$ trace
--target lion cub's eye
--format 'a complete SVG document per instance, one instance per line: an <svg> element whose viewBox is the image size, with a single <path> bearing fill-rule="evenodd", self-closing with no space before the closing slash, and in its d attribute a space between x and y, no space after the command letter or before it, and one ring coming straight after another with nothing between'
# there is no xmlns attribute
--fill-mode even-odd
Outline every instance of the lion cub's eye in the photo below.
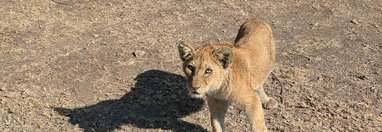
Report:
<svg viewBox="0 0 382 132"><path fill-rule="evenodd" d="M191 75L194 76L195 75L195 71L193 66L192 65L188 65L187 68L191 71Z"/></svg>
<svg viewBox="0 0 382 132"><path fill-rule="evenodd" d="M205 74L211 74L212 73L212 69L208 68L205 70Z"/></svg>
<svg viewBox="0 0 382 132"><path fill-rule="evenodd" d="M192 65L188 65L187 68L192 71L193 71L193 66Z"/></svg>

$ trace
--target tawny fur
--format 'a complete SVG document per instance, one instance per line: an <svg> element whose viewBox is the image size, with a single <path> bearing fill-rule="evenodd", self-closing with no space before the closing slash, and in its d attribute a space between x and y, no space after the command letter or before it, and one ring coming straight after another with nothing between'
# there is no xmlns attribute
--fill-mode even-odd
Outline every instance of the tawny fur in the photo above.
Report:
<svg viewBox="0 0 382 132"><path fill-rule="evenodd" d="M240 28L236 39L233 44L211 44L202 46L195 49L191 46L183 43L179 44L179 51L180 57L183 61L183 70L188 81L187 84L189 92L193 95L199 97L206 95L211 115L211 124L214 131L224 131L224 117L229 104L235 102L241 105L246 111L250 121L253 131L267 131L265 124L262 103L265 108L275 108L277 105L276 101L266 95L263 89L263 85L272 70L275 63L275 47L271 27L263 20L257 18L245 22Z"/></svg>

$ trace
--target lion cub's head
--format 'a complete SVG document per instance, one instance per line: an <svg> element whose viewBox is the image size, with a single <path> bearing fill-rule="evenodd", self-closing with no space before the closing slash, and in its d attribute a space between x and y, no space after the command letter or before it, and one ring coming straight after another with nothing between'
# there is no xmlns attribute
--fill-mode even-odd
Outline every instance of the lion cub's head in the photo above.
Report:
<svg viewBox="0 0 382 132"><path fill-rule="evenodd" d="M201 97L205 94L207 94L218 90L227 78L232 61L232 56L233 54L231 48L225 45L206 45L195 49L191 46L182 42L178 46L179 53L180 57L183 62L183 70L187 79L187 86L188 90L192 96L197 97Z"/></svg>

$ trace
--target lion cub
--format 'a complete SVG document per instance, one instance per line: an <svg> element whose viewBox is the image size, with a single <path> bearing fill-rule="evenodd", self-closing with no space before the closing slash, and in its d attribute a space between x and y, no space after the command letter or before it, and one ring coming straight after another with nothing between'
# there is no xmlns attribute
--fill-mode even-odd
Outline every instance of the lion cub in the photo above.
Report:
<svg viewBox="0 0 382 132"><path fill-rule="evenodd" d="M195 49L191 46L183 43L178 44L179 53L180 57L183 62L183 68L187 81L187 86L191 96L200 97L206 96L211 115L211 122L213 131L224 131L224 117L230 102L236 102L245 109L250 121L253 131L267 131L264 119L263 104L265 108L273 108L277 107L277 102L266 95L263 89L263 85L273 68L275 61L275 46L270 25L258 18L245 22L240 28L237 36L233 44L217 44L205 45Z"/></svg>

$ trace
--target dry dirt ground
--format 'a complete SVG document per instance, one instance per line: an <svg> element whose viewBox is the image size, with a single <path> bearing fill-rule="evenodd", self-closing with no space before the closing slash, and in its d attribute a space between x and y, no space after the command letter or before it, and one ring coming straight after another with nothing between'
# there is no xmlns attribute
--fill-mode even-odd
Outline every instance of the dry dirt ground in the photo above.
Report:
<svg viewBox="0 0 382 132"><path fill-rule="evenodd" d="M324 0L320 1L308 0L286 0L277 2L264 0L211 1L203 0L162 0L158 1L124 0L0 0L0 131L185 131L212 131L209 122L209 114L205 101L188 97L185 91L185 80L182 75L176 45L179 40L183 40L196 46L208 43L217 43L221 41L232 42L240 25L248 19L258 16L267 20L273 26L277 47L277 61L278 65L274 71L276 78L270 77L266 84L266 91L280 102L280 107L272 110L266 110L266 124L271 131L382 131L382 0ZM236 107L230 107L226 119L226 131L249 131L249 125L244 112Z"/></svg>

